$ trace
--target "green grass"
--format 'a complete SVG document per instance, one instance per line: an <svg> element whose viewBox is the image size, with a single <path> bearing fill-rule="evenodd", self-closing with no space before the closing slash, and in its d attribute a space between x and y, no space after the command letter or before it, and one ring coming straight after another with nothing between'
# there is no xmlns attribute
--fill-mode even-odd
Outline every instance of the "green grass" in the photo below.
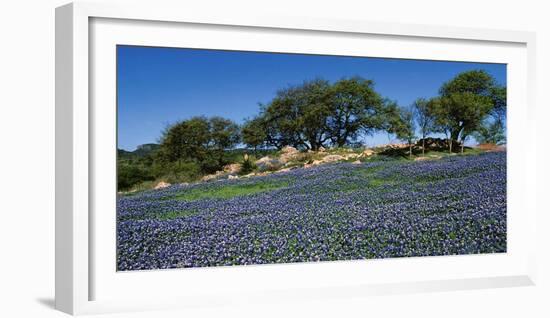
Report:
<svg viewBox="0 0 550 318"><path fill-rule="evenodd" d="M236 184L204 189L202 188L195 188L176 195L173 199L187 201L194 201L204 199L227 199L239 196L251 195L253 194L270 191L286 187L290 184L285 181L279 181L277 182L266 182L243 184Z"/></svg>
<svg viewBox="0 0 550 318"><path fill-rule="evenodd" d="M158 214L157 219L162 220L169 220L178 218L183 217L191 216L197 214L198 210L193 209L191 210L171 211L166 213Z"/></svg>

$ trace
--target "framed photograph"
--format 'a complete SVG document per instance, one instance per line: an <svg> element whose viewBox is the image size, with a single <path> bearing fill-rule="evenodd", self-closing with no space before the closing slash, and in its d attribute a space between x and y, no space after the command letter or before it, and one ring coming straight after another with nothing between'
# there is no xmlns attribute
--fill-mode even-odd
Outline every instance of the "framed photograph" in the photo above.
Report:
<svg viewBox="0 0 550 318"><path fill-rule="evenodd" d="M534 33L348 21L238 16L202 16L180 8L123 7L76 3L56 9L56 309L73 314L239 303L301 300L414 292L522 286L534 285L536 207L529 186L535 184L534 112Z"/></svg>

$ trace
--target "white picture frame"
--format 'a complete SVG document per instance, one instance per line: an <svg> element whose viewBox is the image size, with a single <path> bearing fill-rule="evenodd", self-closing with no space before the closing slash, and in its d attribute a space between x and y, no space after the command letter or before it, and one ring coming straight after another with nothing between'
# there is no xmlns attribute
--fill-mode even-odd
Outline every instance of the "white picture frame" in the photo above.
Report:
<svg viewBox="0 0 550 318"><path fill-rule="evenodd" d="M74 3L56 9L56 309L72 314L79 314L232 303L300 300L427 291L439 291L533 285L535 281L535 221L537 214L533 192L523 191L527 185L536 183L534 135L535 34L529 32L486 30L358 21L299 19L280 16L225 16L203 15L186 10L185 5L157 8L142 5L118 6L111 4ZM152 45L308 53L337 54L406 58L423 58L508 63L511 69L508 73L512 105L509 109L509 209L510 243L509 252L503 255L481 255L301 264L119 273L113 272L114 234L112 219L92 213L98 206L113 204L112 197L104 199L114 187L104 186L107 195L99 194L98 185L106 185L113 174L114 162L108 154L113 145L102 140L112 140L115 109L109 107L115 100L113 60L115 52L112 47L117 44ZM174 294L174 288L167 288L175 297L168 298L156 289L178 280L186 281L188 289ZM346 47L335 50L314 44L328 40ZM138 285L153 292L140 299L133 293ZM395 53L395 48L406 43L410 48L406 55ZM233 44L217 42L216 34L222 32ZM250 40L251 35L270 36L272 41ZM373 44L373 48L366 52L361 40ZM311 40L307 48L298 46L309 36ZM385 42L384 49L376 45L377 41ZM98 238L97 233L106 233L106 239ZM106 127L104 134L98 131L97 126ZM283 37L288 46L275 39ZM346 273L335 276L329 273Z"/></svg>

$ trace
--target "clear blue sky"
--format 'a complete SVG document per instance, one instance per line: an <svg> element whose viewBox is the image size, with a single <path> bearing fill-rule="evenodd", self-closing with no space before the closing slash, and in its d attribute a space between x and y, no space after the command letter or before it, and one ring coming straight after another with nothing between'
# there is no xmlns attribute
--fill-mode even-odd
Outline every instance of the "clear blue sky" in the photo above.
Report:
<svg viewBox="0 0 550 318"><path fill-rule="evenodd" d="M319 77L332 81L356 75L375 81L375 89L383 96L396 101L402 106L408 106L418 97L430 98L436 95L441 84L461 72L473 69L484 69L494 76L500 84L506 85L506 65L500 64L454 62L310 55L206 50L128 46L117 46L118 89L118 148L132 150L141 144L157 142L162 130L169 124L197 115L213 116L218 115L242 123L245 118L254 116L259 110L258 103L268 103L278 89ZM388 137L384 132L364 139L368 145L388 143Z"/></svg>

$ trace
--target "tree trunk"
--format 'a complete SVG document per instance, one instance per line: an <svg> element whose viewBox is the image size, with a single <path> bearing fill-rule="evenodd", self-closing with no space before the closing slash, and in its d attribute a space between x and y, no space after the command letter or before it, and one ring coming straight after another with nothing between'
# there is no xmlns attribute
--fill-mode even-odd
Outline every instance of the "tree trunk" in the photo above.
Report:
<svg viewBox="0 0 550 318"><path fill-rule="evenodd" d="M464 151L464 141L462 141L461 144L461 152L463 155Z"/></svg>
<svg viewBox="0 0 550 318"><path fill-rule="evenodd" d="M451 138L449 138L449 153L452 154L452 145L453 139Z"/></svg>
<svg viewBox="0 0 550 318"><path fill-rule="evenodd" d="M413 143L409 142L409 159L412 159L412 144Z"/></svg>

